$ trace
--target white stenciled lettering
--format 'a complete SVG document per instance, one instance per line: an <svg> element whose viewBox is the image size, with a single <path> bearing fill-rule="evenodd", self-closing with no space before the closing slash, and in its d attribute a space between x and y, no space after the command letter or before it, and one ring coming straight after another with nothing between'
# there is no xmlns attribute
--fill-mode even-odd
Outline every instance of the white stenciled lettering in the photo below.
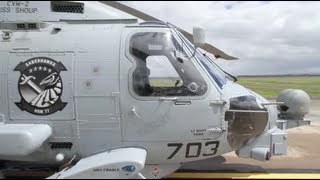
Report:
<svg viewBox="0 0 320 180"><path fill-rule="evenodd" d="M47 59L35 59L37 60L32 60L25 63L25 64L28 68L29 66L34 64L37 63L43 63L48 64L54 67L56 66L56 63L53 62Z"/></svg>
<svg viewBox="0 0 320 180"><path fill-rule="evenodd" d="M43 109L45 110L39 109L34 109L34 113L39 114L46 114L50 113L50 110L48 109Z"/></svg>
<svg viewBox="0 0 320 180"><path fill-rule="evenodd" d="M39 109L34 109L34 113L39 114L43 114L44 113L43 110Z"/></svg>

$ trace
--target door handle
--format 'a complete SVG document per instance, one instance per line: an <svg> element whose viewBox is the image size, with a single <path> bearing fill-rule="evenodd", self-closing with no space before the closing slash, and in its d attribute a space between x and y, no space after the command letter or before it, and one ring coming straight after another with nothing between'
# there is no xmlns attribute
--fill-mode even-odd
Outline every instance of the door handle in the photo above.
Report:
<svg viewBox="0 0 320 180"><path fill-rule="evenodd" d="M141 118L137 112L136 111L135 107L132 107L131 111L132 111L134 115L138 117L138 119L142 119Z"/></svg>
<svg viewBox="0 0 320 180"><path fill-rule="evenodd" d="M174 104L177 105L191 105L191 101L175 101Z"/></svg>
<svg viewBox="0 0 320 180"><path fill-rule="evenodd" d="M225 105L226 103L226 101L224 100L214 100L210 102L211 107L212 106L219 105Z"/></svg>
<svg viewBox="0 0 320 180"><path fill-rule="evenodd" d="M163 101L176 101L177 99L177 97L160 97L160 100Z"/></svg>

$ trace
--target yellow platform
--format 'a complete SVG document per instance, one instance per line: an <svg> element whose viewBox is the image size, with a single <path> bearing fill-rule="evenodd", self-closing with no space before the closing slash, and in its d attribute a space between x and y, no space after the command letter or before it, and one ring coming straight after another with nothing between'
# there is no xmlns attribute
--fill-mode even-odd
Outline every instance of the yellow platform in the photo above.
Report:
<svg viewBox="0 0 320 180"><path fill-rule="evenodd" d="M320 179L320 173L196 173L188 172L184 173L180 172L182 173L174 173L168 176L167 178L208 178L212 179L215 178L219 179L223 178L238 179L251 179L249 178L258 179Z"/></svg>

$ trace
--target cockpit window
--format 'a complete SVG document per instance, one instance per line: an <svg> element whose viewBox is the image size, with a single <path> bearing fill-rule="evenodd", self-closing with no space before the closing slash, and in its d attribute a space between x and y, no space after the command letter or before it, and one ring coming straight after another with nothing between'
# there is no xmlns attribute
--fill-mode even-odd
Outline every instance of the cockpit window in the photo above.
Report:
<svg viewBox="0 0 320 180"><path fill-rule="evenodd" d="M226 83L226 79L218 72L217 68L213 65L206 59L205 58L202 54L197 51L196 55L194 56L196 56L198 60L199 59L201 63L205 68L208 72L213 80L217 83L220 88L222 88Z"/></svg>
<svg viewBox="0 0 320 180"><path fill-rule="evenodd" d="M133 90L140 96L200 96L205 94L207 90L207 84L186 54L181 45L174 37L171 33L157 32L141 32L133 35L130 40L129 50L136 63L136 67L132 75Z"/></svg>
<svg viewBox="0 0 320 180"><path fill-rule="evenodd" d="M198 49L195 54L195 58L199 60L204 67L208 72L210 76L216 83L220 88L224 88L223 87L226 83L227 80L226 79L219 71L217 67L210 62ZM194 46L180 33L179 32L180 37L182 37L185 43L192 52L194 51Z"/></svg>

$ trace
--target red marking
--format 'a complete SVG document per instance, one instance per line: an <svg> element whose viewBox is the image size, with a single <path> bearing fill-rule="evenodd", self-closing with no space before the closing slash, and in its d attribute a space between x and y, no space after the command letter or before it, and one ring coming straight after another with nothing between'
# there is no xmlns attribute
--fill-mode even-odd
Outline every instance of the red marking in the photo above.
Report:
<svg viewBox="0 0 320 180"><path fill-rule="evenodd" d="M156 167L155 166L152 173L155 177L156 176L159 174L159 169Z"/></svg>

